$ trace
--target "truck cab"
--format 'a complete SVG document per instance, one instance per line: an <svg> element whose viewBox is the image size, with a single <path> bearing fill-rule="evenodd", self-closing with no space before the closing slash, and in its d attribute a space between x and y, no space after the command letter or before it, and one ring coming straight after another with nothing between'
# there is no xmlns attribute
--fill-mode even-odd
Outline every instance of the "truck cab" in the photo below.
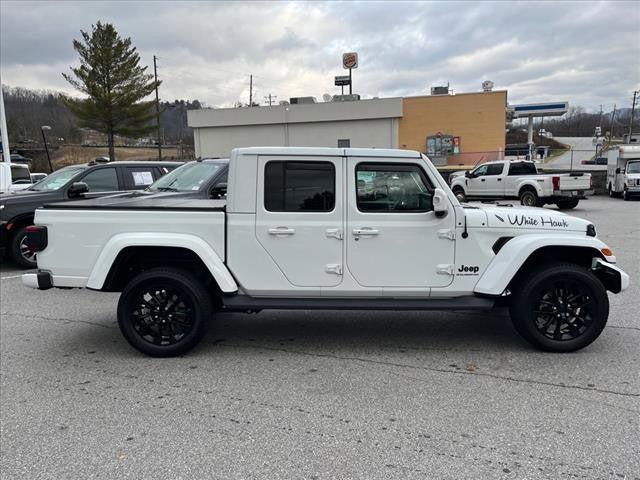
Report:
<svg viewBox="0 0 640 480"><path fill-rule="evenodd" d="M609 165L607 174L608 192L611 197L621 197L625 200L629 200L635 196L640 196L640 146L636 145L621 145L618 150L618 154L615 164Z"/></svg>
<svg viewBox="0 0 640 480"><path fill-rule="evenodd" d="M5 162L0 162L0 194L17 191L30 187L32 183L30 171L28 166L24 164Z"/></svg>
<svg viewBox="0 0 640 480"><path fill-rule="evenodd" d="M139 351L155 356L179 355L194 347L218 312L256 312L266 309L488 310L500 305L509 305L515 328L534 345L551 351L569 351L584 347L595 340L604 327L608 314L607 290L618 294L629 285L628 275L616 266L614 253L596 237L595 227L590 222L555 211L488 205L480 207L461 204L428 158L416 151L343 148L252 147L233 150L229 164L226 199L194 198L167 198L145 201L84 200L44 206L36 211L35 224L27 234L26 246L37 255L38 272L23 275L23 283L34 288L87 288L121 293L117 320L126 339Z"/></svg>

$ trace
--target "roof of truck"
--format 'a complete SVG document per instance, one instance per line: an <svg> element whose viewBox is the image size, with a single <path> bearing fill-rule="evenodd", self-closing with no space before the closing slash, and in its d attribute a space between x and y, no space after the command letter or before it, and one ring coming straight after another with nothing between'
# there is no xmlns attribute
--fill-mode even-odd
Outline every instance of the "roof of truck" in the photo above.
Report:
<svg viewBox="0 0 640 480"><path fill-rule="evenodd" d="M640 155L640 145L621 145L619 148L619 157L623 159L637 159Z"/></svg>
<svg viewBox="0 0 640 480"><path fill-rule="evenodd" d="M252 147L238 148L233 151L238 155L304 155L327 156L376 156L393 157L418 158L422 155L419 152L411 150L372 148L344 148L322 147L279 147L267 146L265 147Z"/></svg>

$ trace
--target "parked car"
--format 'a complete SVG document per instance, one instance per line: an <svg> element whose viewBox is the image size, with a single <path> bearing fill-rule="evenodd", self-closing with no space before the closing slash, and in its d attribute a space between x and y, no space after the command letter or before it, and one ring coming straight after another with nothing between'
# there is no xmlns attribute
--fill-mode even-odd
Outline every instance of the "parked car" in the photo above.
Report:
<svg viewBox="0 0 640 480"><path fill-rule="evenodd" d="M609 196L613 197L622 196L624 200L629 200L634 196L640 195L640 146L634 145L625 145L619 147L616 163L608 166L607 179Z"/></svg>
<svg viewBox="0 0 640 480"><path fill-rule="evenodd" d="M580 161L582 165L607 165L608 163L608 158L606 157L598 157L598 158Z"/></svg>
<svg viewBox="0 0 640 480"><path fill-rule="evenodd" d="M28 157L24 157L24 156L20 154L15 153L10 155L10 162L15 163L29 165L32 163L32 159Z"/></svg>
<svg viewBox="0 0 640 480"><path fill-rule="evenodd" d="M576 207L581 199L592 192L591 187L591 173L542 174L538 172L536 164L531 161L494 161L481 164L471 171L457 172L450 176L450 185L453 191L460 201L473 200L519 199L522 205L540 207L546 204L556 204L559 209L571 209Z"/></svg>
<svg viewBox="0 0 640 480"><path fill-rule="evenodd" d="M33 223L34 213L37 208L47 203L66 201L74 199L109 195L119 191L144 189L166 173L182 164L175 162L136 162L132 161L103 164L93 163L69 166L56 171L37 183L21 191L0 195L0 254L7 253L19 265L25 268L35 268L36 264L33 252L29 252L24 243L27 227Z"/></svg>
<svg viewBox="0 0 640 480"><path fill-rule="evenodd" d="M32 184L33 183L36 183L41 180L45 178L48 175L45 173L31 173L30 175Z"/></svg>
<svg viewBox="0 0 640 480"><path fill-rule="evenodd" d="M23 164L16 164L8 162L0 162L0 194L10 192L21 190L30 187L32 183L30 171L28 166Z"/></svg>
<svg viewBox="0 0 640 480"><path fill-rule="evenodd" d="M100 199L47 205L36 212L35 225L29 228L26 246L37 253L39 272L22 275L23 283L33 288L74 287L121 293L117 311L119 329L134 348L151 356L173 356L185 353L202 339L213 316L220 312L258 312L264 309L485 310L508 304L516 330L533 345L545 350L564 352L580 349L595 340L605 327L609 310L607 290L618 294L629 285L629 276L615 265L616 258L609 247L597 238L594 224L557 211L484 205L475 207L461 205L428 158L417 152L402 150L334 148L262 147L233 150L229 162L227 200L199 198L165 198L141 204L136 202L102 205Z"/></svg>

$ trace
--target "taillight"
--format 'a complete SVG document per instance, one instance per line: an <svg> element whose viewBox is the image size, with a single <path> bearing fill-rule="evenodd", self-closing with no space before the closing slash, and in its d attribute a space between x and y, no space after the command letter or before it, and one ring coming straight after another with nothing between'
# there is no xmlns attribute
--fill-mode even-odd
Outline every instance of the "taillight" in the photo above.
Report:
<svg viewBox="0 0 640 480"><path fill-rule="evenodd" d="M553 190L555 191L560 190L560 177L558 176L553 176L552 179Z"/></svg>
<svg viewBox="0 0 640 480"><path fill-rule="evenodd" d="M31 252L38 252L43 250L47 247L48 241L47 228L43 226L32 225L25 228L26 236L24 244Z"/></svg>

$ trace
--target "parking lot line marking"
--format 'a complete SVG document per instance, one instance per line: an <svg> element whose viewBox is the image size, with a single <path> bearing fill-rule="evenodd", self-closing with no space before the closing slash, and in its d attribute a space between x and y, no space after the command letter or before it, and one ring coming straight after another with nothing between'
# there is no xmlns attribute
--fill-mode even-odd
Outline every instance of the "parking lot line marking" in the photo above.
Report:
<svg viewBox="0 0 640 480"><path fill-rule="evenodd" d="M11 279L13 279L21 277L23 275L14 275L16 276L12 276L0 277L0 280Z"/></svg>

